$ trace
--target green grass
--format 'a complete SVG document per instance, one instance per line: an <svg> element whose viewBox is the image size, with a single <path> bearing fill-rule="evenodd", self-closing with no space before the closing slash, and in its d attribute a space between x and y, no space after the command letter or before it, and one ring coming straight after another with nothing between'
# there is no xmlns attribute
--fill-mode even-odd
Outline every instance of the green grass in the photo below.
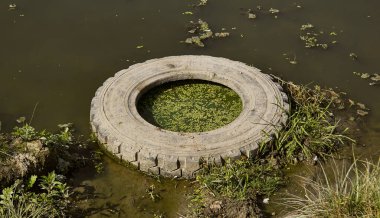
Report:
<svg viewBox="0 0 380 218"><path fill-rule="evenodd" d="M42 176L37 188L35 184L37 180L37 176L31 176L28 182L24 185L20 180L16 180L14 184L6 188L2 189L0 196L0 217L13 218L62 217L64 218L69 205L69 193L68 188L65 183L58 181L56 175L53 171L46 176Z"/></svg>
<svg viewBox="0 0 380 218"><path fill-rule="evenodd" d="M201 184L201 188L211 192L216 196L227 197L240 200L244 200L254 195L271 195L283 181L281 171L277 168L269 163L261 164L248 159L243 159L232 162L229 160L222 166L209 166L203 169L203 170L196 178L197 182Z"/></svg>
<svg viewBox="0 0 380 218"><path fill-rule="evenodd" d="M274 134L274 138L269 146L263 143L260 148L262 153L269 152L275 152L281 156L285 162L292 163L304 160L310 160L316 157L323 157L328 154L337 149L338 146L348 141L354 141L344 134L346 130L338 131L339 122L335 118L332 112L332 108L335 97L330 90L324 90L317 86L310 88L282 81L291 99L291 109L288 121L283 129Z"/></svg>
<svg viewBox="0 0 380 218"><path fill-rule="evenodd" d="M304 181L304 196L292 196L284 200L284 204L288 207L291 207L295 210L288 217L376 217L380 217L380 160L376 163L372 163L368 161L361 161L356 160L348 167L341 166L333 165L333 178L329 176L324 168L322 168L323 172L321 176L316 180L312 180L308 178L302 178Z"/></svg>

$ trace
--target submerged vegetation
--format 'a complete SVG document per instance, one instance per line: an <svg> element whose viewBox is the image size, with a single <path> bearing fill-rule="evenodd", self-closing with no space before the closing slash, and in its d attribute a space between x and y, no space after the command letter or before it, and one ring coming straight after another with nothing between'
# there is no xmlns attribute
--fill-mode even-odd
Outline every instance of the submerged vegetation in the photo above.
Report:
<svg viewBox="0 0 380 218"><path fill-rule="evenodd" d="M304 196L298 196L294 195L283 200L285 205L294 209L287 217L331 217L333 213L335 217L380 217L380 160L375 164L368 161L361 161L354 159L354 162L347 168L345 164L339 167L336 163L332 165L333 176L332 178L325 172L329 169L322 167L322 175L315 180L302 177L304 185Z"/></svg>
<svg viewBox="0 0 380 218"><path fill-rule="evenodd" d="M236 119L239 115L242 109L242 102L239 96L231 89L222 85L214 83L198 80L186 80L167 83L152 89L142 96L138 103L138 108L139 112L145 119L158 127L172 131L183 132L200 132L209 131L226 125Z"/></svg>

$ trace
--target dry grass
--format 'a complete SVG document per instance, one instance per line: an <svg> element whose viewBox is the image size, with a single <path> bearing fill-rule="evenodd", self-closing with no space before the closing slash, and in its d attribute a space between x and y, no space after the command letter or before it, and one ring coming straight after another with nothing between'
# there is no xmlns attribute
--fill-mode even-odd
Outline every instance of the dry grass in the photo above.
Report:
<svg viewBox="0 0 380 218"><path fill-rule="evenodd" d="M284 201L284 205L292 207L294 211L286 217L380 217L380 159L376 164L368 161L361 161L354 159L354 162L349 166L337 166L336 162L333 162L333 177L331 178L327 175L326 170L322 167L322 175L316 181L303 177L305 196L297 196L293 195Z"/></svg>

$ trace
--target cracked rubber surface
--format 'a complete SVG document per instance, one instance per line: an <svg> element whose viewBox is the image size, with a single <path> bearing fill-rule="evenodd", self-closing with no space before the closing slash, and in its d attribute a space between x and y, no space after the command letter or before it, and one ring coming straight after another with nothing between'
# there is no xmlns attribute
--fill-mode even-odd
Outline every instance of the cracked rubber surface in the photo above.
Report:
<svg viewBox="0 0 380 218"><path fill-rule="evenodd" d="M97 91L95 96L92 100L90 117L92 128L100 141L105 145L106 149L123 160L131 163L143 171L170 177L179 177L192 178L203 160L221 163L227 158L236 159L243 155L250 157L258 148L258 143L268 139L270 135L282 128L282 124L286 122L288 109L287 96L282 91L282 87L272 81L271 77L262 73L257 69L240 62L227 59L207 56L174 56L150 60L143 63L132 65L127 69L119 71L115 76L107 79ZM167 131L153 125L144 120L138 113L136 105L140 96L153 87L168 82L188 79L200 79L222 84L234 90L240 97L243 103L243 109L240 115L231 123L218 129L206 132L196 133L183 133Z"/></svg>

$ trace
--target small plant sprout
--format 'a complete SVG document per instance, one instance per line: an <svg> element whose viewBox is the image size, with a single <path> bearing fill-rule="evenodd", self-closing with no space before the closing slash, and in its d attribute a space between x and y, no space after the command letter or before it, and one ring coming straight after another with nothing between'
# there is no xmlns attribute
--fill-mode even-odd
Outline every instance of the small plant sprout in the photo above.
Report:
<svg viewBox="0 0 380 218"><path fill-rule="evenodd" d="M161 198L159 194L155 191L156 189L155 185L153 183L147 190L146 188L146 192L149 196L151 200L155 202Z"/></svg>

